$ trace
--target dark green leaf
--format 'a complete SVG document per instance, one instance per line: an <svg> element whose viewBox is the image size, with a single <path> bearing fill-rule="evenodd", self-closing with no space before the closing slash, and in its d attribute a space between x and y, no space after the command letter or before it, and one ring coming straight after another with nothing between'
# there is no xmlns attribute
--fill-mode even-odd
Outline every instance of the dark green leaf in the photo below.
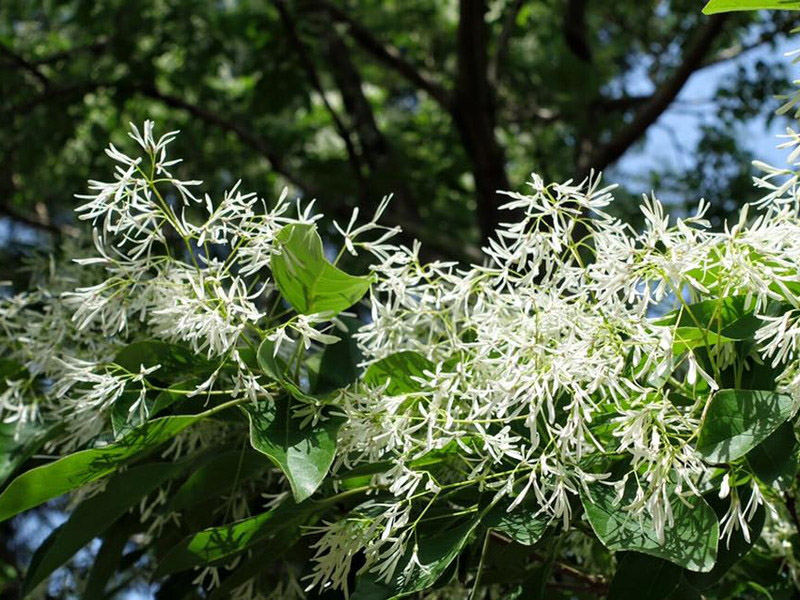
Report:
<svg viewBox="0 0 800 600"><path fill-rule="evenodd" d="M110 525L167 479L173 476L184 466L180 463L152 463L133 467L109 480L106 489L81 503L71 514L68 520L52 532L48 538L37 551L32 560L24 585L23 594L27 594L43 581L56 569L67 561L79 550L96 537L102 534Z"/></svg>
<svg viewBox="0 0 800 600"><path fill-rule="evenodd" d="M300 533L299 528L311 522L321 507L311 502L299 504L289 501L265 513L229 524L210 528L189 536L173 547L159 563L154 578L192 568L196 566L214 563L236 555L265 540L279 537L282 546L287 544L287 539Z"/></svg>
<svg viewBox="0 0 800 600"><path fill-rule="evenodd" d="M119 567L123 551L130 537L141 525L138 521L138 517L123 518L105 532L102 544L92 564L83 593L83 600L105 600L106 596L105 592L108 582Z"/></svg>
<svg viewBox="0 0 800 600"><path fill-rule="evenodd" d="M777 481L781 487L785 488L792 484L798 468L797 443L793 425L787 422L781 425L763 441L747 453L746 459L754 474L763 482L770 485Z"/></svg>
<svg viewBox="0 0 800 600"><path fill-rule="evenodd" d="M709 588L722 578L734 564L747 554L759 538L765 522L766 510L762 504L748 523L750 534L750 541L746 539L742 529L735 529L729 538L720 540L716 562L713 569L706 573L684 572L684 578L694 589L705 590ZM723 500L719 499L718 494L709 494L707 500L719 518L726 513L730 505L730 497ZM739 493L742 504L746 506L750 498L751 491L749 487L742 486L734 490Z"/></svg>
<svg viewBox="0 0 800 600"><path fill-rule="evenodd" d="M138 373L141 367L149 368L160 364L160 368L153 372L151 376L154 380L165 381L173 381L178 377L185 377L195 373L207 372L211 367L211 363L204 357L195 354L187 348L178 345L156 340L147 340L132 343L121 349L115 357L114 362L129 372Z"/></svg>
<svg viewBox="0 0 800 600"><path fill-rule="evenodd" d="M358 364L364 359L353 337L353 333L358 330L360 323L354 319L343 319L349 331L345 332L337 330L336 335L340 337L340 341L334 344L326 346L322 356L318 375L313 389L316 394L324 394L345 387L355 381L361 373Z"/></svg>
<svg viewBox="0 0 800 600"><path fill-rule="evenodd" d="M32 423L26 424L18 428L17 423L0 423L0 486L4 483L8 477L37 451L53 432L54 428Z"/></svg>
<svg viewBox="0 0 800 600"><path fill-rule="evenodd" d="M677 565L659 558L636 552L628 552L620 562L610 586L607 600L662 600L668 597L679 584L681 580L682 570Z"/></svg>
<svg viewBox="0 0 800 600"><path fill-rule="evenodd" d="M424 377L424 371L433 371L434 367L433 363L420 354L412 351L404 351L386 357L370 365L364 374L363 379L366 384L375 387L387 384L386 393L393 396L420 391L420 384L414 381L413 377Z"/></svg>
<svg viewBox="0 0 800 600"><path fill-rule="evenodd" d="M743 456L766 438L792 415L793 403L791 396L774 392L755 390L720 390L712 398L708 407L698 436L697 449L705 458L712 462L728 462Z"/></svg>
<svg viewBox="0 0 800 600"><path fill-rule="evenodd" d="M391 598L400 598L426 589L434 585L469 542L480 521L480 516L451 527L445 527L429 535L418 534L418 559L421 566L415 566L411 577L405 578L400 574L411 559L413 549L409 547L397 567L390 583L378 582L374 574L369 572L361 574L358 578L352 600L387 600Z"/></svg>
<svg viewBox="0 0 800 600"><path fill-rule="evenodd" d="M286 398L281 398L274 402L261 402L247 405L245 409L250 419L250 435L252 447L268 456L285 474L291 486L295 501L300 502L311 496L323 481L335 457L337 432L345 420L340 417L331 417L314 425L310 424L303 428L299 427L302 422L291 415L290 401Z"/></svg>
<svg viewBox="0 0 800 600"><path fill-rule="evenodd" d="M636 519L621 507L630 503L635 495L635 482L630 481L621 500L617 501L616 491L612 486L596 483L589 485L591 497L585 492L581 492L581 501L592 528L602 543L609 549L615 551L635 551L664 559L691 570L707 572L713 568L717 550L719 527L713 511L702 498L690 497L680 500L676 497L671 498L674 520L672 526L666 524L663 541L659 541L651 518L648 514Z"/></svg>
<svg viewBox="0 0 800 600"><path fill-rule="evenodd" d="M140 428L131 432L123 440L105 447L81 451L64 457L51 463L26 471L13 480L0 496L0 522L17 514L81 486L101 478L115 471L118 466L133 457L152 450L198 420L202 415L166 417L147 422Z"/></svg>
<svg viewBox="0 0 800 600"><path fill-rule="evenodd" d="M278 383L295 398L302 401L314 401L315 399L300 388L298 384L290 378L287 372L287 366L279 356L275 354L275 347L273 342L268 339L264 339L258 348L257 357L258 363L263 373Z"/></svg>
<svg viewBox="0 0 800 600"><path fill-rule="evenodd" d="M263 471L270 462L261 454L245 448L245 451L239 450L233 450L216 455L199 466L178 489L170 500L170 510L178 511L217 496L228 494L238 482L244 481Z"/></svg>
<svg viewBox="0 0 800 600"><path fill-rule="evenodd" d="M337 314L355 304L367 292L372 281L371 277L349 275L328 262L324 255L322 241L313 224L291 224L283 227L276 237L276 244L280 253L271 256L271 268L278 288L284 298L300 313L311 314L326 312Z"/></svg>
<svg viewBox="0 0 800 600"><path fill-rule="evenodd" d="M485 514L482 520L482 524L503 534L520 544L528 546L535 544L541 539L547 527L547 520L538 515L539 507L526 499L511 512L506 511L510 502L499 502Z"/></svg>

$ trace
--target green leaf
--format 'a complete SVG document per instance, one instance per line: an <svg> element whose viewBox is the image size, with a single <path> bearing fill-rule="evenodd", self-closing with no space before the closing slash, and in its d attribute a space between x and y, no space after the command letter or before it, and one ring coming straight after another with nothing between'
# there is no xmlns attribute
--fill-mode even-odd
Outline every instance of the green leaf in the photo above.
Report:
<svg viewBox="0 0 800 600"><path fill-rule="evenodd" d="M615 489L611 486L600 483L589 484L590 495L582 490L581 501L592 528L602 543L611 551L635 551L667 560L690 570L707 572L713 568L717 550L719 527L714 512L702 498L690 497L680 500L674 496L670 499L674 517L673 525L665 525L664 540L659 542L651 517L643 514L639 520L622 508L633 500L636 492L636 483L630 480L622 499L617 502Z"/></svg>
<svg viewBox="0 0 800 600"><path fill-rule="evenodd" d="M323 481L335 457L337 432L345 420L341 417L331 417L314 425L309 424L304 428L300 427L300 420L292 417L290 402L287 398L281 398L274 402L261 402L248 404L245 409L250 419L250 437L252 446L267 456L281 469L288 479L296 502L300 502L312 495Z"/></svg>
<svg viewBox="0 0 800 600"><path fill-rule="evenodd" d="M692 587L698 590L706 590L720 580L730 569L737 562L748 553L758 540L765 522L766 512L764 506L760 505L748 523L750 531L750 542L746 539L741 528L734 530L729 539L720 540L717 559L713 569L706 573L684 572L684 578ZM730 505L730 496L722 501L715 492L707 496L707 500L719 518L725 515ZM749 486L741 486L733 491L738 492L743 506L748 504L752 492Z"/></svg>
<svg viewBox="0 0 800 600"><path fill-rule="evenodd" d="M800 10L800 3L796 0L773 0L769 1L761 0L710 0L703 9L703 13L708 15L725 12L738 11L747 11L763 9L777 9Z"/></svg>
<svg viewBox="0 0 800 600"><path fill-rule="evenodd" d="M357 379L360 373L358 364L364 359L353 337L360 325L359 321L355 319L343 319L348 331L344 332L338 330L334 333L339 336L340 340L334 344L326 346L321 359L319 370L313 390L317 394L325 394L349 385Z"/></svg>
<svg viewBox="0 0 800 600"><path fill-rule="evenodd" d="M737 340L720 335L715 332L693 327L677 327L674 332L673 347L674 354L681 354L691 349L736 341Z"/></svg>
<svg viewBox="0 0 800 600"><path fill-rule="evenodd" d="M0 496L0 522L81 486L101 478L115 471L117 467L129 459L155 448L198 420L202 415L166 417L145 423L142 427L133 431L120 441L101 448L84 450L64 457L51 463L26 471L13 480Z"/></svg>
<svg viewBox="0 0 800 600"><path fill-rule="evenodd" d="M167 479L175 475L185 465L182 463L152 463L134 467L110 479L105 490L82 502L71 514L66 522L54 530L34 555L23 586L23 596L29 593L56 569L66 562L79 550L104 531L133 506Z"/></svg>
<svg viewBox="0 0 800 600"><path fill-rule="evenodd" d="M506 511L510 502L498 503L485 514L482 520L482 524L503 534L520 544L530 546L538 542L542 537L547 527L547 520L538 516L539 507L526 499L511 512Z"/></svg>
<svg viewBox="0 0 800 600"><path fill-rule="evenodd" d="M427 535L418 531L418 546L417 557L421 566L415 566L411 576L407 578L402 576L402 572L411 559L413 548L411 543L397 567L390 583L378 582L374 574L370 572L361 574L357 579L356 588L350 600L385 600L403 597L427 589L435 584L465 547L480 522L480 516L454 526L444 527Z"/></svg>
<svg viewBox="0 0 800 600"><path fill-rule="evenodd" d="M366 384L373 387L377 387L388 384L386 390L386 394L393 396L421 391L420 384L412 378L417 377L424 377L424 371L433 371L435 367L432 362L417 352L409 351L403 351L386 357L370 365L364 374L363 379Z"/></svg>
<svg viewBox="0 0 800 600"><path fill-rule="evenodd" d="M268 339L264 339L258 348L257 357L258 363L263 373L278 383L295 398L302 401L310 402L314 402L317 400L300 388L298 384L287 375L287 366L279 355L275 355L275 347L273 342Z"/></svg>
<svg viewBox="0 0 800 600"><path fill-rule="evenodd" d="M349 275L328 262L324 255L322 241L313 224L290 224L282 228L275 238L279 253L271 256L271 269L278 288L282 295L299 313L306 314L329 312L336 314L350 307L363 297L372 282L372 277Z"/></svg>
<svg viewBox="0 0 800 600"><path fill-rule="evenodd" d="M4 483L8 477L35 453L50 436L55 428L29 423L18 428L17 423L0 423L0 486Z"/></svg>
<svg viewBox="0 0 800 600"><path fill-rule="evenodd" d="M729 390L719 390L712 398L705 414L698 437L697 450L712 463L728 462L743 456L766 438L791 416L794 406L791 396L774 392L758 390Z"/></svg>
<svg viewBox="0 0 800 600"><path fill-rule="evenodd" d="M307 502L300 504L288 501L273 509L261 514L229 524L209 528L189 536L171 548L158 565L154 578L208 564L215 563L241 553L259 542L279 536L281 546L288 546L288 539L296 535L300 536L300 527L313 521L321 508L315 503Z"/></svg>
<svg viewBox="0 0 800 600"><path fill-rule="evenodd" d="M698 302L681 308L655 320L654 324L660 326L674 326L704 329L721 335L726 338L734 340L743 340L751 338L762 323L755 315L750 303L745 295L740 295Z"/></svg>
<svg viewBox="0 0 800 600"><path fill-rule="evenodd" d="M105 600L106 596L105 591L109 580L119 567L124 549L130 537L141 525L136 518L129 516L121 519L105 532L102 544L92 564L82 596L83 600Z"/></svg>
<svg viewBox="0 0 800 600"><path fill-rule="evenodd" d="M237 483L251 478L264 470L269 463L261 454L245 448L244 450L232 450L215 456L200 465L178 489L170 500L170 510L178 511L217 496L230 493Z"/></svg>
<svg viewBox="0 0 800 600"><path fill-rule="evenodd" d="M663 600L668 597L679 584L681 580L682 570L677 565L659 558L636 552L629 552L621 560L610 585L607 600Z"/></svg>
<svg viewBox="0 0 800 600"><path fill-rule="evenodd" d="M206 358L195 354L190 350L182 346L156 340L146 340L132 343L122 348L117 354L114 360L115 364L132 373L139 373L141 367L149 368L160 364L160 368L153 372L151 378L161 381L172 381L176 378L208 371L214 367Z"/></svg>
<svg viewBox="0 0 800 600"><path fill-rule="evenodd" d="M763 441L747 453L746 460L755 475L763 482L770 485L777 481L783 490L791 485L798 470L797 441L792 423L785 422L781 425Z"/></svg>

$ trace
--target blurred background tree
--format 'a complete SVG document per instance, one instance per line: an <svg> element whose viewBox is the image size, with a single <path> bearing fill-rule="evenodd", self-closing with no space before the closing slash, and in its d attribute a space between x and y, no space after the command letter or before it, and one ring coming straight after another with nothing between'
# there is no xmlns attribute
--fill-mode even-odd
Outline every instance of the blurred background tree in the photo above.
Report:
<svg viewBox="0 0 800 600"><path fill-rule="evenodd" d="M387 219L422 241L432 256L464 260L479 257L479 247L501 219L497 189L521 189L531 170L552 181L584 176L592 170L612 170L609 179L623 184L616 210L631 219L635 203L623 200L653 187L669 195L673 204L694 204L702 194L711 201L717 222L755 196L750 184L753 122L761 132L773 116L773 95L789 89L786 61L773 49L800 20L796 13L782 12L703 16L696 0L591 2L587 0L74 0L53 1L2 0L0 14L0 252L13 258L78 231L71 211L88 178L105 178L109 163L103 152L108 140L124 145L128 122L154 118L160 130L182 129L173 153L186 159L177 176L202 177L212 198L241 177L245 187L271 200L287 184L294 194L319 198L325 213L345 220L354 206L369 211L389 192L396 196ZM0 555L0 596L4 579L13 582L26 552L11 523L0 534L15 550ZM702 112L692 131L664 124L665 113ZM704 105L680 100L690 82L702 81ZM0 279L9 279L15 260L0 263ZM706 75L726 64L731 66L721 78ZM680 153L681 161L665 160L672 150ZM637 160L644 148L651 161Z"/></svg>
<svg viewBox="0 0 800 600"><path fill-rule="evenodd" d="M327 212L343 216L354 206L373 208L384 193L394 192L392 219L441 255L470 257L499 222L497 189L519 189L533 170L547 179L581 178L592 169L607 170L642 143L661 115L671 107L692 75L771 43L798 23L796 14L785 12L706 17L695 0L606 2L571 0L336 1L316 0L207 1L203 0L37 2L5 0L0 9L0 209L8 219L51 232L71 223L72 195L84 189L85 180L106 170L102 149L109 138L120 144L128 122L153 117L161 128L182 129L178 150L189 172L201 174L213 196L242 176L246 186L271 199L285 183L300 194L319 198ZM710 92L717 118L707 124L682 170L659 168L637 173L657 183L668 179L672 189L710 190L709 199L748 199L749 160L734 123L771 113L764 103L787 85L778 55L774 63L743 70Z"/></svg>

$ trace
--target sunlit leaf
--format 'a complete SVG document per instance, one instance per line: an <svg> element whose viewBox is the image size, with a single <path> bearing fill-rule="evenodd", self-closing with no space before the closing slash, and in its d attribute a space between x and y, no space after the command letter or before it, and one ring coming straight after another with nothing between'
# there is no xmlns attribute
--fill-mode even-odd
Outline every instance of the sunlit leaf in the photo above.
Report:
<svg viewBox="0 0 800 600"><path fill-rule="evenodd" d="M276 237L276 243L280 253L271 256L271 268L278 288L284 298L300 313L311 314L326 312L336 314L350 307L363 297L372 282L372 277L350 275L334 266L325 258L322 241L313 224L291 224L283 227Z"/></svg>

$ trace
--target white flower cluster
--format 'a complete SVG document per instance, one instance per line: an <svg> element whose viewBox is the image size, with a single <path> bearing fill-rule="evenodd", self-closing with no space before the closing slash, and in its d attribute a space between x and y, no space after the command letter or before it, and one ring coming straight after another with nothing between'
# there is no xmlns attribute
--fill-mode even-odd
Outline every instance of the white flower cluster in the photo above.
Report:
<svg viewBox="0 0 800 600"><path fill-rule="evenodd" d="M607 213L612 187L603 187L593 174L585 182L547 185L534 174L528 194L507 193L511 200L505 208L524 212L523 220L502 225L486 249L486 263L465 269L449 263L420 263L417 248L399 247L374 268L380 276L371 296L372 319L357 335L368 365L399 352L416 352L428 359L431 367L414 378L417 388L391 394L388 385L363 385L342 395L341 408L348 418L340 436L341 467L390 458L395 467L373 480L397 498L393 513L404 512L364 543L364 520L335 524L316 546L319 564L314 581L344 585L350 557L363 546L371 558L361 572L371 570L389 583L398 557L407 551L417 513L447 490L468 486L511 499L509 510L532 498L541 516L569 527L576 496L594 482L615 486L619 499L632 479L636 482L634 498L625 498L624 508L634 517L650 517L659 538L673 522L674 499L703 494L715 472L694 446L707 401L736 357L733 339L712 344L685 342L683 329L654 317L699 301L740 296L762 323L744 363L771 363L779 369L778 386L800 405L799 309L776 316L771 312L775 303L796 307L800 304L800 202L793 183L774 184L774 168L756 183L770 191L751 220L746 206L736 224L716 233L704 217L707 207L702 201L694 215L671 221L656 197L643 197L644 229L638 232ZM734 494L720 527L724 541L740 527L748 540L748 522L765 499L754 482L747 503ZM440 480L412 463L452 444L460 446L459 463ZM597 469L597 460L610 455L628 456L630 466L622 479Z"/></svg>
<svg viewBox="0 0 800 600"><path fill-rule="evenodd" d="M656 197L643 197L644 228L638 232L607 213L612 191L593 175L581 183L547 184L533 175L528 194L510 193L507 208L525 216L499 228L480 265L420 261L418 244L403 246L390 241L396 230L379 225L388 197L366 225L335 226L344 239L340 255L365 251L373 257L376 279L369 296L371 318L356 335L367 367L403 353L419 358L402 382L362 380L318 401L344 416L331 482L338 486L349 469L374 463L389 464L366 487L377 494L342 519L315 529L315 566L306 584L346 589L355 555L379 581L408 580L422 570L415 527L456 490L475 492L513 509L532 502L541 517L567 530L573 521L577 495L591 495L591 486L613 486L630 517L651 519L658 538L674 523L674 502L706 493L719 473L695 448L707 404L729 373L739 382L747 365L772 365L779 388L800 406L800 202L794 172L769 168L757 184L768 190L765 200L744 209L738 222L720 232L711 230L702 201L694 215L671 221ZM107 153L117 164L113 182L92 182L78 214L93 225L93 249L66 249L79 258L69 265L42 264L38 288L0 300L0 343L7 363L0 364L0 420L20 425L43 420L64 424L50 444L65 452L97 442L111 429L111 413L126 393L125 419L148 419L147 393L165 391L152 383L163 367L160 363L121 368L114 358L128 343L151 339L180 344L215 367L198 379L187 373L181 390L188 396L222 394L246 400L270 401L279 388L253 362L258 343L270 339L276 353L297 357L337 341L331 314L297 314L280 294L269 270L281 227L318 221L311 205L294 207L283 194L273 208L234 185L218 203L194 193L199 182L178 179L165 150L175 133L155 139L151 122L131 134L144 153L133 159L112 146ZM760 323L743 355L738 340L710 332L706 323L683 327L690 303L738 297ZM748 521L774 494L750 479L750 491L731 483L732 472L715 484L730 507L720 523L723 540L740 530L748 537ZM241 429L209 426L179 435L167 452L174 457L196 452ZM785 547L784 516L773 510L768 538L774 547ZM294 412L310 427L326 417L312 401ZM625 473L611 474L602 466L611 455L627 460ZM439 453L449 455L446 470L427 469L425 459ZM459 515L478 514L478 504L456 506ZM294 391L306 374L295 360ZM294 573L285 595L301 595ZM286 481L265 491L286 497ZM656 317L677 309L677 321ZM255 594L249 583L236 593ZM312 397L295 391L301 404Z"/></svg>
<svg viewBox="0 0 800 600"><path fill-rule="evenodd" d="M267 331L274 331L278 294L268 269L276 232L289 223L314 223L313 203L305 207L288 202L286 190L272 208L254 195L241 192L238 181L215 205L207 195L200 199L193 191L200 182L180 180L171 172L180 161L167 158L167 145L174 139L175 131L155 139L152 122L147 121L141 131L133 126L131 136L141 149L142 156L129 157L111 145L106 154L117 164L113 182L90 181L91 194L78 196L86 202L77 209L80 218L93 224L93 248L65 248L65 255L81 257L65 264L46 263L36 278L39 287L0 301L0 328L4 358L23 369L5 374L0 386L0 420L23 425L44 415L65 424L63 432L51 443L65 451L83 446L107 430L112 406L127 389L140 394L128 411L147 417L143 396L151 387L146 376L159 369L159 364L126 372L113 363L117 351L129 342L151 339L180 343L220 365L204 382L191 382L195 394L228 393L252 398L269 396L263 376L246 365L240 353L243 348L255 348ZM283 325L281 332L286 338L331 342L312 327L323 319L297 319Z"/></svg>

